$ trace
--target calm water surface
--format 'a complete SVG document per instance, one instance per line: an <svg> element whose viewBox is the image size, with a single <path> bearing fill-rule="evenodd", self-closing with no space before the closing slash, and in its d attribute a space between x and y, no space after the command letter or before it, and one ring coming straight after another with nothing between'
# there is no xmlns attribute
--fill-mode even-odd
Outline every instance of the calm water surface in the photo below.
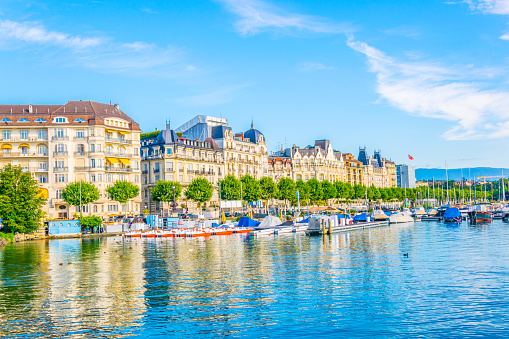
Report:
<svg viewBox="0 0 509 339"><path fill-rule="evenodd" d="M487 226L448 226L438 223L420 223L316 237L289 235L251 239L238 235L200 239L157 239L151 240L114 238L57 240L12 244L0 249L0 336L25 338L38 337L108 338L129 337L253 337L258 338L311 337L467 337L472 336L509 337L509 225L497 221Z"/></svg>

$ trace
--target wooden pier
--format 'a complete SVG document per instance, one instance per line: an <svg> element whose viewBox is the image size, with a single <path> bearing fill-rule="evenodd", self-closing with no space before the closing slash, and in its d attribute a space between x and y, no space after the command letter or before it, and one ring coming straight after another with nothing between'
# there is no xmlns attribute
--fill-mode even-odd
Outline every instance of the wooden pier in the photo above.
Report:
<svg viewBox="0 0 509 339"><path fill-rule="evenodd" d="M372 221L370 222L363 222L347 225L343 225L337 226L327 227L317 230L309 230L309 229L305 231L307 235L314 235L329 234L357 230L372 228L379 227L388 226L390 221Z"/></svg>

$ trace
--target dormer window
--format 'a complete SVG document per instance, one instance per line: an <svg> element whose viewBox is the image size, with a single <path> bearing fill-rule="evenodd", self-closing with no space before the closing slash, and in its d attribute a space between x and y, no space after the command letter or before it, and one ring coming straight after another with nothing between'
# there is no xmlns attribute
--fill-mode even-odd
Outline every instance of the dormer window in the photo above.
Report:
<svg viewBox="0 0 509 339"><path fill-rule="evenodd" d="M66 117L56 117L53 122L56 123L66 123L68 122Z"/></svg>
<svg viewBox="0 0 509 339"><path fill-rule="evenodd" d="M48 122L44 119L42 118L38 118L34 121L37 122Z"/></svg>
<svg viewBox="0 0 509 339"><path fill-rule="evenodd" d="M81 122L79 123L83 122L86 122L86 120L82 118L78 118L73 121L75 122Z"/></svg>
<svg viewBox="0 0 509 339"><path fill-rule="evenodd" d="M29 120L25 118L21 118L16 122L29 122Z"/></svg>
<svg viewBox="0 0 509 339"><path fill-rule="evenodd" d="M4 118L0 120L2 122L12 122L12 120L8 118Z"/></svg>

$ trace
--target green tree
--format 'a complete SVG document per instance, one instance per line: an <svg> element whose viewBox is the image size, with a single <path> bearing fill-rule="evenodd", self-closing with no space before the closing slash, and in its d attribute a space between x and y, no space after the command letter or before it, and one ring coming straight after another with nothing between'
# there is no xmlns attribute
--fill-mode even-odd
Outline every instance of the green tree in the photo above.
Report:
<svg viewBox="0 0 509 339"><path fill-rule="evenodd" d="M29 233L37 229L41 224L44 213L41 209L46 200L41 196L37 181L33 179L29 173L23 172L21 166L16 166L6 165L0 173L0 217L3 221L3 225L11 232Z"/></svg>
<svg viewBox="0 0 509 339"><path fill-rule="evenodd" d="M91 228L99 226L102 224L102 219L98 216L84 216L80 218L80 224L82 227L86 227Z"/></svg>
<svg viewBox="0 0 509 339"><path fill-rule="evenodd" d="M296 182L296 188L299 192L299 193L301 204L307 203L307 202L310 198L310 189L306 182L299 178ZM295 196L294 201L297 201L297 196Z"/></svg>
<svg viewBox="0 0 509 339"><path fill-rule="evenodd" d="M203 203L204 203L210 200L213 194L214 188L210 182L206 178L198 177L193 180L185 192L186 199L190 199L198 203L199 207Z"/></svg>
<svg viewBox="0 0 509 339"><path fill-rule="evenodd" d="M353 188L355 192L354 197L356 199L364 199L365 197L366 187L363 185L358 184L354 184Z"/></svg>
<svg viewBox="0 0 509 339"><path fill-rule="evenodd" d="M367 195L369 200L371 201L375 201L380 199L381 195L380 191L373 185L371 185L367 190Z"/></svg>
<svg viewBox="0 0 509 339"><path fill-rule="evenodd" d="M75 206L86 205L95 201L99 199L100 195L98 190L96 186L90 183L83 181L77 181L69 184L63 189L62 194L62 199L69 204ZM80 216L81 214L81 206L80 209Z"/></svg>
<svg viewBox="0 0 509 339"><path fill-rule="evenodd" d="M278 184L279 196L280 199L284 200L285 204L285 208L286 206L286 201L292 201L292 199L294 199L296 192L296 185L294 181L290 178L282 178L279 182Z"/></svg>
<svg viewBox="0 0 509 339"><path fill-rule="evenodd" d="M236 177L232 175L227 175L224 179L220 181L221 199L222 200L240 200L241 198L241 191L240 182Z"/></svg>
<svg viewBox="0 0 509 339"><path fill-rule="evenodd" d="M117 180L115 183L107 188L107 191L111 200L117 201L124 205L124 209L127 214L127 202L132 199L138 196L140 192L140 190L138 186L130 182Z"/></svg>
<svg viewBox="0 0 509 339"><path fill-rule="evenodd" d="M248 201L246 202L251 202L260 200L262 196L262 191L259 182L251 176L249 175L245 175L241 178L242 186L242 190L243 200Z"/></svg>
<svg viewBox="0 0 509 339"><path fill-rule="evenodd" d="M314 202L315 202L322 199L323 197L322 184L315 178L313 178L306 182L310 189L310 200Z"/></svg>
<svg viewBox="0 0 509 339"><path fill-rule="evenodd" d="M322 189L323 193L322 197L328 202L329 199L333 199L336 198L337 192L336 187L331 183L327 180L325 180L321 183L322 185Z"/></svg>
<svg viewBox="0 0 509 339"><path fill-rule="evenodd" d="M276 198L278 193L278 189L277 185L273 180L271 177L263 177L260 181L261 194L261 198L267 200Z"/></svg>
<svg viewBox="0 0 509 339"><path fill-rule="evenodd" d="M173 187L175 187L175 201L178 201L182 191L182 187L180 183L171 181L158 181L151 191L151 197L153 201L160 202L173 202ZM147 213L143 212L148 215L148 210Z"/></svg>

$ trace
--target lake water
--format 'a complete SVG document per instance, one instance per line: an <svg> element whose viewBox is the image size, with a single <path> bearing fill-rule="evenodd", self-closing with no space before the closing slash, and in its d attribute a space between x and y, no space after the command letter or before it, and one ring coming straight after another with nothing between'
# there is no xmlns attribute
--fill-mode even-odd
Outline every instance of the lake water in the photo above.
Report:
<svg viewBox="0 0 509 339"><path fill-rule="evenodd" d="M472 336L509 337L509 225L497 221L485 226L447 226L441 223L419 223L323 236L289 235L251 239L238 235L197 239L156 239L152 240L112 238L56 240L10 244L0 250L0 336L25 338L38 337L108 338L129 337L251 337L256 338L377 337L467 337Z"/></svg>

